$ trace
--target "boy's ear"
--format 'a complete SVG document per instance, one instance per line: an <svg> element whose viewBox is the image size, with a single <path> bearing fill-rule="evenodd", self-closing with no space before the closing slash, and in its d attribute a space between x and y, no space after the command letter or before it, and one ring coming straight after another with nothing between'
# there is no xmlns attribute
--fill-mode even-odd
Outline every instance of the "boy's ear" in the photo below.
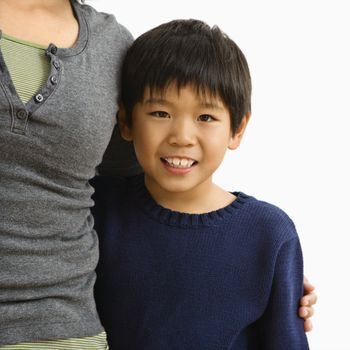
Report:
<svg viewBox="0 0 350 350"><path fill-rule="evenodd" d="M118 126L120 133L123 139L124 139L127 141L131 141L133 140L132 136L132 132L130 128L128 126L126 122L126 112L124 106L121 104L117 114Z"/></svg>
<svg viewBox="0 0 350 350"><path fill-rule="evenodd" d="M248 123L250 119L251 113L249 112L247 113L246 113L242 120L240 125L235 134L231 136L229 141L228 148L231 150L233 150L237 148L240 144L241 140L243 136Z"/></svg>

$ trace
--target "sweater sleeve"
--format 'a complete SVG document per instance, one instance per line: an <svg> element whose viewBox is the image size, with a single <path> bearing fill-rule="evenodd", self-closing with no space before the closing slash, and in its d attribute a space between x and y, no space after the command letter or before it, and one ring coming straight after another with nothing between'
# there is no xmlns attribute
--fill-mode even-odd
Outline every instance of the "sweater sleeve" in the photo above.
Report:
<svg viewBox="0 0 350 350"><path fill-rule="evenodd" d="M303 266L302 253L298 237L294 237L282 245L277 256L271 291L267 307L261 319L259 320L258 325L262 349L277 350L283 349L286 350L304 350L309 349L307 340L303 326L303 320L297 316L299 301L303 293Z"/></svg>

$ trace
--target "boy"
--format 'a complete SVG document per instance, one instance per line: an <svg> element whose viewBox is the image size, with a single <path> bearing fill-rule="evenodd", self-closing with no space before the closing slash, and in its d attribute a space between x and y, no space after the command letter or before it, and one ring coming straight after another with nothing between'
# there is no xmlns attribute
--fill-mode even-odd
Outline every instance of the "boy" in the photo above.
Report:
<svg viewBox="0 0 350 350"><path fill-rule="evenodd" d="M95 227L100 236L100 258L96 290L97 305L102 322L106 329L111 349L155 350L218 349L289 349L301 350L309 349L302 322L297 316L298 302L302 295L303 266L301 249L294 225L287 215L276 207L239 192L229 193L214 184L211 177L220 164L227 148L233 150L238 147L250 117L251 80L245 57L236 44L216 27L211 28L200 20L178 20L161 25L138 38L127 53L124 63L122 81L122 109L119 115L121 133L125 139L133 142L137 158L145 174L127 179L97 179L96 186Z"/></svg>

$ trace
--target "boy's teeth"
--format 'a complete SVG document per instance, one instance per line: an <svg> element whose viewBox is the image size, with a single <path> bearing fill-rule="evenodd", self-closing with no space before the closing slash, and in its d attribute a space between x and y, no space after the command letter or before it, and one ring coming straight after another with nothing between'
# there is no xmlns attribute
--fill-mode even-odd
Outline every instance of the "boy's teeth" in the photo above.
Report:
<svg viewBox="0 0 350 350"><path fill-rule="evenodd" d="M181 159L180 161L180 165L183 166L187 165L188 164L188 160L184 159Z"/></svg>
<svg viewBox="0 0 350 350"><path fill-rule="evenodd" d="M182 168L188 168L192 166L195 161L191 159L182 158L182 159L174 157L175 158L164 158L169 165L173 167Z"/></svg>

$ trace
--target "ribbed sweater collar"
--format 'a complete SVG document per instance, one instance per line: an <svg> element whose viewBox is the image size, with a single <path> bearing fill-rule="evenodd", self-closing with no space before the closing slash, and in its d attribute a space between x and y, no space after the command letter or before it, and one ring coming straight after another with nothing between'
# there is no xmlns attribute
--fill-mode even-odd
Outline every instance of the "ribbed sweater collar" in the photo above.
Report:
<svg viewBox="0 0 350 350"><path fill-rule="evenodd" d="M231 192L237 197L231 204L217 210L202 214L192 214L175 211L163 207L156 202L150 194L144 184L144 175L139 175L133 179L132 194L135 203L146 215L151 217L157 221L167 225L182 227L209 226L215 226L223 224L235 213L239 211L247 202L253 199L253 198L241 192Z"/></svg>

